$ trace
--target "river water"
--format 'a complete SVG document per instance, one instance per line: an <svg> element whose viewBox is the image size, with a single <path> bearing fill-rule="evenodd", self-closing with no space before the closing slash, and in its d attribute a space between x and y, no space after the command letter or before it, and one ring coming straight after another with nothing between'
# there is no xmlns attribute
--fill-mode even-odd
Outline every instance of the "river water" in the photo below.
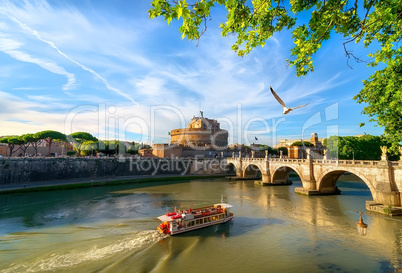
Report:
<svg viewBox="0 0 402 273"><path fill-rule="evenodd" d="M293 189L302 185L296 180L292 186L266 187L255 185L253 181L227 181L223 179L183 181L164 183L160 182L20 194L0 195L0 272L167 272L348 272L401 272L402 262L402 218L374 214L362 215L368 226L368 235L362 236L357 233L356 226L359 217L356 211L365 211L365 200L373 200L368 188L354 176L342 176L336 185L342 190L342 195L309 197L295 194ZM234 206L232 210L235 216L231 222L171 237L159 234L156 230L156 217L175 207L179 208L200 207L220 201L222 194L224 201Z"/></svg>

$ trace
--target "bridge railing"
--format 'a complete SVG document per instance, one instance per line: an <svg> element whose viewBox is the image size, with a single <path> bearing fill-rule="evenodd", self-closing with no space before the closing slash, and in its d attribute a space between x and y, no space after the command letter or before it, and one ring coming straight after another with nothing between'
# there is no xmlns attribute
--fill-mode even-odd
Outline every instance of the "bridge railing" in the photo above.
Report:
<svg viewBox="0 0 402 273"><path fill-rule="evenodd" d="M313 159L312 162L316 164L344 165L365 166L376 166L381 165L381 161L375 160L346 160L326 159ZM299 163L306 163L310 162L310 160L304 159L282 158L269 158L268 157L268 161L273 162ZM242 158L242 160L247 161L262 162L267 160L266 158ZM392 161L390 166L402 166L402 161ZM238 160L240 158L236 157L234 158L232 157L227 159L234 159Z"/></svg>
<svg viewBox="0 0 402 273"><path fill-rule="evenodd" d="M303 159L287 158L270 158L270 161L275 162L285 162L300 163L307 162L307 159Z"/></svg>
<svg viewBox="0 0 402 273"><path fill-rule="evenodd" d="M267 159L263 158L241 158L245 161L264 161Z"/></svg>
<svg viewBox="0 0 402 273"><path fill-rule="evenodd" d="M325 160L322 159L318 160L313 160L313 163L322 164L326 164L349 165L368 166L376 166L380 164L380 161L370 160Z"/></svg>

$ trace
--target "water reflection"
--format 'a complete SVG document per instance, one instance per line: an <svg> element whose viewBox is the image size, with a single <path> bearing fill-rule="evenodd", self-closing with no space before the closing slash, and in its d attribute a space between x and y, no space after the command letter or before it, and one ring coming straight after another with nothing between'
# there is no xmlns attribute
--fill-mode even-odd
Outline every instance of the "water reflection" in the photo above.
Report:
<svg viewBox="0 0 402 273"><path fill-rule="evenodd" d="M292 186L266 187L254 185L253 181L230 182L218 180L184 182L173 184L146 184L14 195L4 195L0 202L3 206L0 218L0 272L19 272L34 271L46 264L50 271L63 272L170 272L183 271L192 268L191 272L249 272L386 272L401 265L402 241L402 218L390 218L375 214L368 214L364 220L369 224L367 237L359 236L356 231L357 211L364 211L365 201L372 199L367 188L354 178L349 181L338 181L337 185L342 189L342 195L309 197L294 194L294 188L300 186L296 180ZM233 205L234 219L226 224L213 226L182 235L164 238L155 231L156 217L175 207L180 208L209 205L220 200L222 193L225 201Z"/></svg>

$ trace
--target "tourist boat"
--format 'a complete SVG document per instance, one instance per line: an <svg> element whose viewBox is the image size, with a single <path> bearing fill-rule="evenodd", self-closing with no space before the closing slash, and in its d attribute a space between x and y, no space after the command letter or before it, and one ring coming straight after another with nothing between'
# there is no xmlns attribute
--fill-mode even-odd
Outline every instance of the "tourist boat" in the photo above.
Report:
<svg viewBox="0 0 402 273"><path fill-rule="evenodd" d="M161 216L157 217L162 223L159 224L157 228L161 233L170 235L174 235L198 229L218 224L225 223L229 221L233 218L233 214L228 210L233 206L225 203L219 203L212 206L194 209L190 209L185 211L177 212L171 212Z"/></svg>

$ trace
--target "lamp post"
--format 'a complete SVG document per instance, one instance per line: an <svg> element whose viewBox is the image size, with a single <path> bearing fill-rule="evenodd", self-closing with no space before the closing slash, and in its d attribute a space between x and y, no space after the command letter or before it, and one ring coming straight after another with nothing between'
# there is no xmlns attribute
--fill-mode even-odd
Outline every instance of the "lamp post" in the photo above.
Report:
<svg viewBox="0 0 402 273"><path fill-rule="evenodd" d="M359 222L356 223L357 231L358 229L359 234L363 236L367 234L367 229L368 225L367 224L363 222L362 216L362 212L358 212L360 216Z"/></svg>

